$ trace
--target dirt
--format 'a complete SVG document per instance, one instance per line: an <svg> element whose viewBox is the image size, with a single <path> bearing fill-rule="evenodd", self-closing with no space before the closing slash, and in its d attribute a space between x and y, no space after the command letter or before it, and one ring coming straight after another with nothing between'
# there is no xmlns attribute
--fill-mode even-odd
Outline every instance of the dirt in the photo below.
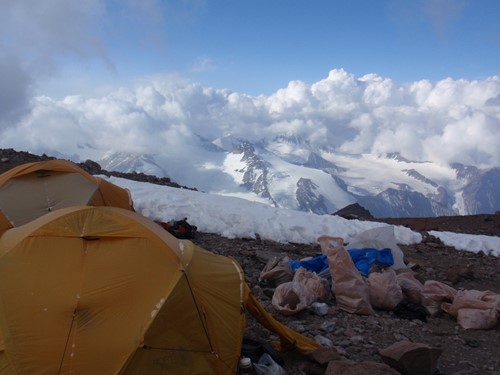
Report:
<svg viewBox="0 0 500 375"><path fill-rule="evenodd" d="M465 330L459 327L454 318L446 314L435 317L429 317L427 321L399 319L393 312L377 311L375 315L367 316L346 313L337 307L333 298L328 302L329 312L324 316L319 316L308 310L289 316L283 316L273 308L271 302L272 290L259 284L259 275L270 255L287 255L294 260L321 254L319 245L287 244L255 239L228 239L216 234L198 233L193 242L208 250L221 255L230 255L238 260L245 272L245 279L265 308L278 320L306 336L312 338L320 336L325 339L346 359L354 361L369 361L382 362L379 351L398 341L404 340L431 345L443 349L436 374L500 374L500 324L489 330ZM500 236L500 213L488 215L460 216L430 218L370 219L408 227L423 234L424 240L419 244L408 246L400 245L407 263L411 265L419 281L432 280L442 281L456 289L489 290L500 294L500 258L485 254L460 251L442 244L439 239L429 236L428 232L433 230L496 236ZM325 374L326 366L321 366L294 352L282 353L286 373L290 375ZM39 156L9 149L0 149L0 173L22 163L51 159L45 155ZM255 322L249 315L246 336L264 342L273 342L277 337ZM87 162L80 165L91 173L104 173L94 162ZM132 174L130 178L147 180L152 177ZM167 179L156 183L170 184Z"/></svg>

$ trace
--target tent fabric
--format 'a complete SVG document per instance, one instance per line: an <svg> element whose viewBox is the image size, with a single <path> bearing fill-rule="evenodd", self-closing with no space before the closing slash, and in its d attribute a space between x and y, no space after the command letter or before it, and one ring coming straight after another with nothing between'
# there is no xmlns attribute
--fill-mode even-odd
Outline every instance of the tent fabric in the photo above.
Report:
<svg viewBox="0 0 500 375"><path fill-rule="evenodd" d="M13 226L9 220L4 214L2 210L0 208L0 236L7 230L13 227Z"/></svg>
<svg viewBox="0 0 500 375"><path fill-rule="evenodd" d="M245 309L249 311L266 327L278 333L287 349L296 348L304 352L320 347L316 343L274 320L255 299L244 280L243 270L234 259L211 253L186 240L177 239L153 221L133 211L114 207L73 206L50 212L24 225L9 229L0 237L0 374L28 374L35 373L82 374L234 374L237 369L246 322Z"/></svg>
<svg viewBox="0 0 500 375"><path fill-rule="evenodd" d="M91 175L70 161L62 160L51 160L24 164L14 168L0 175L0 208L13 226L18 226L26 223L49 212L65 207L84 205L119 207L132 210L132 200L129 191L98 177Z"/></svg>

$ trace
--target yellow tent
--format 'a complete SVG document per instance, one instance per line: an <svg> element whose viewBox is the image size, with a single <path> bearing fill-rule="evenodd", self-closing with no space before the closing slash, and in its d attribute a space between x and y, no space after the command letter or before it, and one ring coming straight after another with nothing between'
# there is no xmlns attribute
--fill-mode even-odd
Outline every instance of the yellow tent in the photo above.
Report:
<svg viewBox="0 0 500 375"><path fill-rule="evenodd" d="M50 160L39 162L29 163L18 166L0 175L0 209L14 228L26 223L51 211L61 208L79 205L110 206L132 209L132 202L129 191L88 173L70 161L62 160ZM0 229L4 227L0 220Z"/></svg>
<svg viewBox="0 0 500 375"><path fill-rule="evenodd" d="M0 237L0 374L235 374L245 327L245 310L250 311L262 324L280 335L282 347L286 349L296 348L305 353L320 347L316 343L277 322L260 305L246 285L241 267L234 259L211 253L186 240L178 240L154 222L133 211L112 207L77 206L59 209L42 216L22 226L9 229Z"/></svg>

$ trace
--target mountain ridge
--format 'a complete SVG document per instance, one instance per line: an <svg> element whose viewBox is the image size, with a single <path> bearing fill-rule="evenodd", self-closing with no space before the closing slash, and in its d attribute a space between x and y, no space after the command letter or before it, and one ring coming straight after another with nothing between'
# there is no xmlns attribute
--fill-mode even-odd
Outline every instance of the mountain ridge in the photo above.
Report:
<svg viewBox="0 0 500 375"><path fill-rule="evenodd" d="M164 155L143 155L142 159L161 167L172 180L215 194L236 195L250 200L263 201L272 206L321 214L330 214L350 204L358 202L376 217L420 217L492 213L500 208L500 193L496 187L500 181L500 168L482 169L455 163L449 166L439 165L430 161L422 162L412 161L396 153L381 155L352 155L336 153L328 148L314 149L308 142L292 136L285 136L254 142L230 136L213 140L214 150L207 148L207 140L203 139L203 152L198 153L195 145L191 145L189 160L175 160L175 164L184 162L185 168L169 168L170 160ZM122 159L131 157L118 154L108 154L108 159L98 160L105 169L129 172L133 170L146 172L156 167L127 165Z"/></svg>
<svg viewBox="0 0 500 375"><path fill-rule="evenodd" d="M444 216L465 216L496 213L499 209L493 209L499 200L495 189L496 181L500 180L500 168L495 168L484 171L474 167L457 164L453 166L461 183L468 194L464 197L472 206L490 208L489 212L477 212L461 215L449 208L455 203L447 189L412 169L401 169L404 174L436 189L432 199L417 191L407 184L396 184L396 188L390 188L372 196L351 193L354 199L338 207L333 207L322 192L315 178L301 177L297 180L294 199L297 203L296 210L325 214L331 214L355 203L359 204L377 219L382 218L424 218ZM272 164L261 157L256 150L255 146L249 142L233 141L231 155L240 161L237 173L241 178L241 186L257 195L264 200L269 200L271 204L278 207L290 197L282 196L281 201L273 199L278 195L271 185L282 175L286 178L286 173L269 169ZM179 187L196 190L200 189L180 184L169 177L161 177L146 173L153 166L153 170L166 172L160 165L156 163L154 157L127 153L121 153L121 165L108 152L107 157L116 163L107 165L129 168L131 164L123 161L132 161L135 168L140 170L127 171L111 170L101 167L100 163L90 160L78 164L89 173L120 177L174 187ZM18 164L55 158L44 154L40 156L23 151L16 151L12 149L0 149L0 173ZM336 189L349 193L350 186L339 176L329 173L331 167L336 172L346 173L348 169L339 168L329 163L325 169L317 169L316 173L322 172L334 181ZM410 210L404 211L408 207L418 207L419 215L414 215L415 211ZM393 155L387 155L391 159L399 159ZM223 148L216 145L218 153Z"/></svg>

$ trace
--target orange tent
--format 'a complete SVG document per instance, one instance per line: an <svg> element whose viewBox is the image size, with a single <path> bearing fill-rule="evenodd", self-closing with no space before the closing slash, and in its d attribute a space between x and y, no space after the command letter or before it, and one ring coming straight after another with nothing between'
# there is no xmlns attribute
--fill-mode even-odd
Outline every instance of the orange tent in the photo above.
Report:
<svg viewBox="0 0 500 375"><path fill-rule="evenodd" d="M251 293L245 282L241 267L234 259L211 253L186 240L178 240L154 222L133 211L112 207L75 206L50 212L24 225L9 229L0 237L0 374L202 374L236 374L246 320L244 311L249 311L266 327L280 335L283 349L296 348L305 353L320 347L315 342L282 325L266 312Z"/></svg>
<svg viewBox="0 0 500 375"><path fill-rule="evenodd" d="M11 224L15 227L26 223L46 213L60 208L79 205L110 206L132 209L132 200L128 191L101 178L91 175L70 161L62 160L50 160L39 162L29 163L18 166L0 175L0 209Z"/></svg>

